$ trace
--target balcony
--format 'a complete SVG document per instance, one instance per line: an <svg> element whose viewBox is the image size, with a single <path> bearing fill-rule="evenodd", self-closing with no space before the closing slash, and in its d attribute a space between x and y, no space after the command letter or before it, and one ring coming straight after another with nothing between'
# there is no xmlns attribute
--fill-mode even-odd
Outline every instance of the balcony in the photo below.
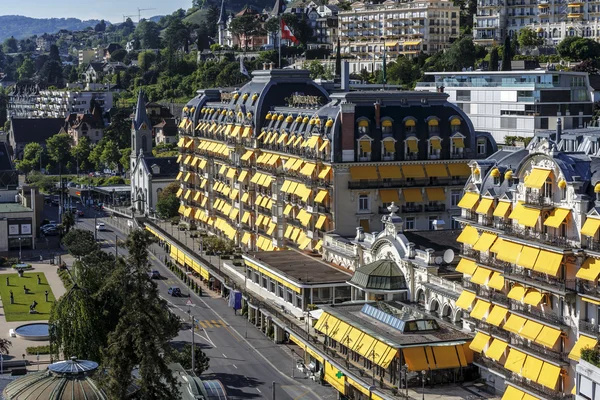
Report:
<svg viewBox="0 0 600 400"><path fill-rule="evenodd" d="M397 179L375 180L370 180L348 181L348 189L368 189L391 188L413 187L432 186L461 186L466 183L466 179L438 178L434 180L424 179Z"/></svg>
<svg viewBox="0 0 600 400"><path fill-rule="evenodd" d="M600 299L600 288L596 287L598 286L593 283L588 281L583 280L579 280L576 285L576 291L581 294L589 296L592 296Z"/></svg>
<svg viewBox="0 0 600 400"><path fill-rule="evenodd" d="M423 206L421 205L415 205L409 206L403 205L401 208L401 212L404 213L419 213L423 211Z"/></svg>
<svg viewBox="0 0 600 400"><path fill-rule="evenodd" d="M558 291L563 293L568 290L575 291L577 290L576 280L572 279L567 280L553 277L546 274L539 273L534 271L518 267L508 266L504 268L504 275L510 279L511 278L531 285L540 287L546 290L554 292Z"/></svg>
<svg viewBox="0 0 600 400"><path fill-rule="evenodd" d="M524 204L537 208L553 208L554 206L552 199L549 197L545 196L535 193L527 192L525 198Z"/></svg>
<svg viewBox="0 0 600 400"><path fill-rule="evenodd" d="M446 209L446 205L444 204L427 204L425 205L424 206L425 212L444 212Z"/></svg>
<svg viewBox="0 0 600 400"><path fill-rule="evenodd" d="M600 329L599 325L590 321L582 319L581 320L580 318L578 327L580 332L585 332L593 335L597 338L600 333Z"/></svg>
<svg viewBox="0 0 600 400"><path fill-rule="evenodd" d="M552 360L558 363L569 363L568 353L552 350L538 344L532 341L527 340L518 335L510 333L510 345L527 352L533 353L539 356L539 358L544 358Z"/></svg>
<svg viewBox="0 0 600 400"><path fill-rule="evenodd" d="M529 309L530 306L522 304L518 302L514 301L510 301L510 310L515 311L522 315L526 317L530 317L553 325L568 326L566 318L558 316L552 313L546 313L540 310L533 308Z"/></svg>
<svg viewBox="0 0 600 400"><path fill-rule="evenodd" d="M507 376L509 381L513 383L519 387L526 389L542 398L550 400L561 400L568 399L572 398L571 394L553 390L546 387L542 385L529 380L525 378L511 373L512 374Z"/></svg>

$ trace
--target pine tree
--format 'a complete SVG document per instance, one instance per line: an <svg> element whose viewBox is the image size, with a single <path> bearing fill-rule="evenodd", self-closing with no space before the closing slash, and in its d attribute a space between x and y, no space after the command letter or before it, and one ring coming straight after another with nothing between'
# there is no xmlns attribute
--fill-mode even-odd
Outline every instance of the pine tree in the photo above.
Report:
<svg viewBox="0 0 600 400"><path fill-rule="evenodd" d="M490 53L490 59L488 67L489 72L490 71L496 71L498 70L498 66L499 56L497 47L494 46L491 50Z"/></svg>
<svg viewBox="0 0 600 400"><path fill-rule="evenodd" d="M511 71L511 62L512 58L511 53L511 46L510 37L508 36L507 35L504 44L502 60L501 69L503 71Z"/></svg>
<svg viewBox="0 0 600 400"><path fill-rule="evenodd" d="M340 39L338 36L338 38L335 63L335 77L339 79L341 76L341 50Z"/></svg>

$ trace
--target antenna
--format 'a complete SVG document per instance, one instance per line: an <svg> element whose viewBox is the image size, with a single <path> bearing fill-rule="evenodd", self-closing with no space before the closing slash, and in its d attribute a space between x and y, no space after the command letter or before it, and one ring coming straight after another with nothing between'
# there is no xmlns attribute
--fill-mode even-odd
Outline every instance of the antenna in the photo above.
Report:
<svg viewBox="0 0 600 400"><path fill-rule="evenodd" d="M137 8L138 12L138 24L141 20L141 11L155 10L157 8L147 8L143 9Z"/></svg>
<svg viewBox="0 0 600 400"><path fill-rule="evenodd" d="M443 257L443 261L449 264L450 263L454 260L455 255L453 250L452 249L448 249L444 252Z"/></svg>

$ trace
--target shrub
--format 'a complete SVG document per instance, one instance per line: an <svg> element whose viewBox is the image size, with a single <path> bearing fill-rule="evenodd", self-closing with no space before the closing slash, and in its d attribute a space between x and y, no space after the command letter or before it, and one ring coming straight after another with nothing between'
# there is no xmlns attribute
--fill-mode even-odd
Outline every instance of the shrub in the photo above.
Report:
<svg viewBox="0 0 600 400"><path fill-rule="evenodd" d="M595 366L600 367L600 351L596 348L589 348L589 347L581 350L581 359L585 360L586 361Z"/></svg>
<svg viewBox="0 0 600 400"><path fill-rule="evenodd" d="M25 352L29 355L37 355L37 354L41 355L45 355L50 354L50 346L48 345L43 345L39 346L35 346L27 347Z"/></svg>

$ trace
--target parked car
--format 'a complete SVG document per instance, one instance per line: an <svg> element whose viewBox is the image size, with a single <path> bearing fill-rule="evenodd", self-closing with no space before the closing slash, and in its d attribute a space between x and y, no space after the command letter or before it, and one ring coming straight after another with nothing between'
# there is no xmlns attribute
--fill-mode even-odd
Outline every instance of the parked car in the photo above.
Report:
<svg viewBox="0 0 600 400"><path fill-rule="evenodd" d="M106 230L105 223L101 222L98 222L96 226L96 230L100 231L104 231Z"/></svg>
<svg viewBox="0 0 600 400"><path fill-rule="evenodd" d="M154 270L149 273L151 279L161 279L160 271Z"/></svg>
<svg viewBox="0 0 600 400"><path fill-rule="evenodd" d="M40 227L41 232L42 231L53 228L54 229L56 228L57 224L55 223L49 223Z"/></svg>
<svg viewBox="0 0 600 400"><path fill-rule="evenodd" d="M78 216L80 217L84 217L84 211L82 210L78 210L77 213Z"/></svg>
<svg viewBox="0 0 600 400"><path fill-rule="evenodd" d="M57 229L55 228L49 228L43 231L42 232L44 236L57 236L59 233Z"/></svg>
<svg viewBox="0 0 600 400"><path fill-rule="evenodd" d="M176 287L170 287L168 290L168 294L174 297L181 297L182 295L180 288Z"/></svg>

